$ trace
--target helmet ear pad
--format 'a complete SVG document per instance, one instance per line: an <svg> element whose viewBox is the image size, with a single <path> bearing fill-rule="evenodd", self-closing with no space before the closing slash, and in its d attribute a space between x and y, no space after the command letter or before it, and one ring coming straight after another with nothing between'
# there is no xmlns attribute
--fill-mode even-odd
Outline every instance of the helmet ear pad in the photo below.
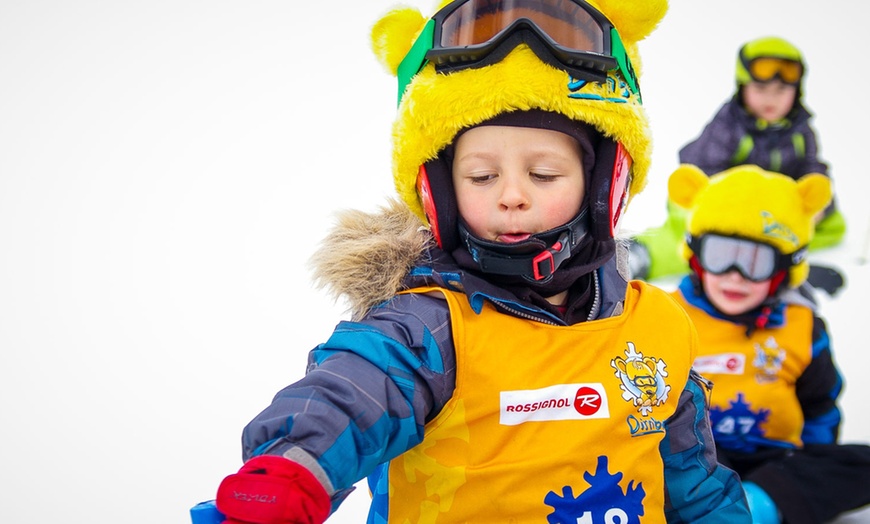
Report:
<svg viewBox="0 0 870 524"><path fill-rule="evenodd" d="M453 251L459 245L458 221L458 208L455 196L452 178L451 160L442 154L420 166L416 184L419 197L432 233L437 243L438 247L447 252Z"/></svg>
<svg viewBox="0 0 870 524"><path fill-rule="evenodd" d="M605 241L615 237L628 200L631 177L631 171L632 159L621 144L603 136L596 147L596 159L591 176L587 175L588 186L587 195L591 216L591 232L595 241Z"/></svg>

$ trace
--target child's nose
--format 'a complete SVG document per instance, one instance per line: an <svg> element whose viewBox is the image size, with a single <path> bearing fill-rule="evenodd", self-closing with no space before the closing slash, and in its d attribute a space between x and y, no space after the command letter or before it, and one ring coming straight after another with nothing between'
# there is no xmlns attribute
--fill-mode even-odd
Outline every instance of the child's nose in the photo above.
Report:
<svg viewBox="0 0 870 524"><path fill-rule="evenodd" d="M526 209L529 205L529 195L521 183L514 181L507 181L504 185L501 195L500 202L501 205L508 209Z"/></svg>

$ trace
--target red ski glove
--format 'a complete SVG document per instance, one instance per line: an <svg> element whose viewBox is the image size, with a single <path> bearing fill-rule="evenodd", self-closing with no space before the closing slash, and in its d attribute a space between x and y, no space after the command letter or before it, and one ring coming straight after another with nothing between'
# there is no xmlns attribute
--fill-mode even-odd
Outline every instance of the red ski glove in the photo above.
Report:
<svg viewBox="0 0 870 524"><path fill-rule="evenodd" d="M216 498L217 507L227 518L224 524L322 524L329 515L331 507L330 498L318 480L303 466L279 456L264 455L249 459L237 473L226 477L219 486Z"/></svg>

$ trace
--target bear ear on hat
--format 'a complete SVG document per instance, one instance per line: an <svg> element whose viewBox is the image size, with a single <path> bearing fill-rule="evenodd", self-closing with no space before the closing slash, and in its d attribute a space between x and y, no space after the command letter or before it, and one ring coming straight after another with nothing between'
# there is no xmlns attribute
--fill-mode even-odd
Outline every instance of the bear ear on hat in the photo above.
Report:
<svg viewBox="0 0 870 524"><path fill-rule="evenodd" d="M639 76L642 71L642 62L638 53L637 44L653 32L668 11L668 0L644 0L640 2L633 0L589 0L589 3L607 17L613 24L617 28L620 38L631 56L632 66Z"/></svg>
<svg viewBox="0 0 870 524"><path fill-rule="evenodd" d="M669 199L679 206L685 209L690 209L695 201L696 196L704 190L709 184L709 179L705 173L699 168L691 164L681 164L670 176L668 182L668 189Z"/></svg>
<svg viewBox="0 0 870 524"><path fill-rule="evenodd" d="M830 202L832 195L831 181L829 177L818 173L810 173L800 178L797 182L798 192L801 197L805 211L808 216L814 216L825 208Z"/></svg>
<svg viewBox="0 0 870 524"><path fill-rule="evenodd" d="M413 45L416 39L426 24L427 20L417 9L409 7L399 7L390 11L374 24L371 30L371 41L372 49L378 60L393 76L397 75L399 66Z"/></svg>
<svg viewBox="0 0 870 524"><path fill-rule="evenodd" d="M625 43L635 43L641 41L651 34L668 11L668 0L646 0L639 2L628 0L592 0L590 3L606 16L618 29L620 35Z"/></svg>

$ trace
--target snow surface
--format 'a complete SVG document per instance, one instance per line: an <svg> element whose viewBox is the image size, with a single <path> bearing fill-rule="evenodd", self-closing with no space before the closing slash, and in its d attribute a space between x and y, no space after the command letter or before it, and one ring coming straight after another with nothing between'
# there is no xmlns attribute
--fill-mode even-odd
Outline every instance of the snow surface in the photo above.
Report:
<svg viewBox="0 0 870 524"><path fill-rule="evenodd" d="M209 0L97 1L32 0L0 3L0 401L5 429L0 437L0 513L7 522L186 523L190 506L212 497L220 479L240 467L240 430L285 385L303 376L307 351L325 338L344 315L343 307L311 287L306 261L339 208L375 209L391 194L389 138L396 96L394 80L375 61L367 43L370 25L397 2L382 0L317 2ZM870 218L864 170L867 72L862 62L867 40L865 22L852 1L734 0L726 3L672 0L669 15L641 47L644 60L642 86L654 133L655 155L649 187L631 203L624 230L637 230L663 221L667 177L676 165L676 149L693 137L732 91L735 52L742 41L766 34L781 34L803 48L809 67L805 91L850 229L844 245L814 258L834 262L848 276L848 288L834 300L822 299L845 380L843 441L870 443L869 397L866 296L870 290L867 240ZM361 488L329 522L363 522L368 496ZM840 521L870 523L870 509ZM435 1L410 2L428 15Z"/></svg>

